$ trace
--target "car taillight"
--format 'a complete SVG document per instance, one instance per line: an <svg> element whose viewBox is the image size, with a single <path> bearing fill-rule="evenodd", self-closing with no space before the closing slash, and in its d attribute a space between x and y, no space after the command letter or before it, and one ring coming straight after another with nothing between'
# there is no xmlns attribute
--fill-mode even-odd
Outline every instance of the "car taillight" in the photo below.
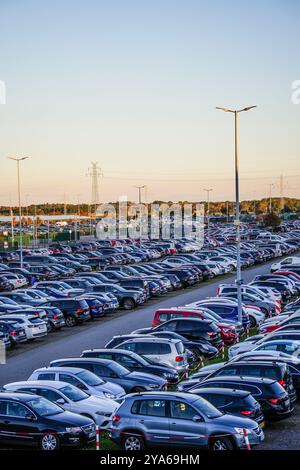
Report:
<svg viewBox="0 0 300 470"><path fill-rule="evenodd" d="M270 403L275 405L281 403L282 399L281 401L281 398L269 398L268 400Z"/></svg>
<svg viewBox="0 0 300 470"><path fill-rule="evenodd" d="M53 317L53 319L57 319L58 318L57 314L54 314Z"/></svg>
<svg viewBox="0 0 300 470"><path fill-rule="evenodd" d="M217 295L219 298L220 294L220 288L217 288Z"/></svg>
<svg viewBox="0 0 300 470"><path fill-rule="evenodd" d="M120 421L121 419L122 418L118 415L114 415L112 418L112 422L115 423Z"/></svg>
<svg viewBox="0 0 300 470"><path fill-rule="evenodd" d="M77 313L81 313L85 312L85 309L83 308L79 308L74 311Z"/></svg>
<svg viewBox="0 0 300 470"><path fill-rule="evenodd" d="M181 356L176 356L175 360L176 362L180 362L184 360L185 359Z"/></svg>
<svg viewBox="0 0 300 470"><path fill-rule="evenodd" d="M242 410L239 412L243 415L247 416L251 416L253 412L249 410Z"/></svg>
<svg viewBox="0 0 300 470"><path fill-rule="evenodd" d="M18 334L16 331L12 331L11 330L10 335L15 336Z"/></svg>
<svg viewBox="0 0 300 470"><path fill-rule="evenodd" d="M286 388L287 385L285 380L279 380L278 382L282 387Z"/></svg>
<svg viewBox="0 0 300 470"><path fill-rule="evenodd" d="M208 336L213 336L215 334L212 332L207 332Z"/></svg>

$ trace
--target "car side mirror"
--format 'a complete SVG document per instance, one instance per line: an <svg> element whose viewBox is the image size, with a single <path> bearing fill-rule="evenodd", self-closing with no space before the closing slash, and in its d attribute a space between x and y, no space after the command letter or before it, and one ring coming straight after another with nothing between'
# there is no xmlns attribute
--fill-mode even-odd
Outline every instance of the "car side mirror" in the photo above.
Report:
<svg viewBox="0 0 300 470"><path fill-rule="evenodd" d="M28 413L27 415L26 413L25 419L29 421L31 421L36 420L36 419L35 415L34 415L30 413Z"/></svg>
<svg viewBox="0 0 300 470"><path fill-rule="evenodd" d="M62 398L60 398L55 402L59 405L64 405L65 404L65 400Z"/></svg>
<svg viewBox="0 0 300 470"><path fill-rule="evenodd" d="M203 421L201 417L199 415L195 415L193 418L193 421L197 423L198 422L202 422Z"/></svg>

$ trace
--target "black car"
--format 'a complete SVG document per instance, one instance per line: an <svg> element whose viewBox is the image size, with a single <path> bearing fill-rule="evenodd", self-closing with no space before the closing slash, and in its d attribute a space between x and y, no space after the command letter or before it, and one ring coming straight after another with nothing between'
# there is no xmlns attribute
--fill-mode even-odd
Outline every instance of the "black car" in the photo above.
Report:
<svg viewBox="0 0 300 470"><path fill-rule="evenodd" d="M0 317L0 332L5 333L3 334L8 334L11 346L12 347L13 347L20 343L25 342L27 341L27 337L24 329L21 325L16 322L8 320L1 320L1 315Z"/></svg>
<svg viewBox="0 0 300 470"><path fill-rule="evenodd" d="M5 349L7 349L11 347L11 343L10 341L9 334L0 330L0 341L2 341L5 347Z"/></svg>
<svg viewBox="0 0 300 470"><path fill-rule="evenodd" d="M50 306L59 308L63 314L65 319L65 323L67 327L72 327L85 321L91 318L90 314L90 310L89 306L85 300L65 298L63 299L55 299L48 302Z"/></svg>
<svg viewBox="0 0 300 470"><path fill-rule="evenodd" d="M0 392L0 443L8 445L27 445L36 446L41 450L59 450L62 446L81 447L95 442L96 430L95 424L90 418L66 411L59 406L42 397L33 394L23 393L6 393Z"/></svg>
<svg viewBox="0 0 300 470"><path fill-rule="evenodd" d="M193 285L197 282L197 279L191 270L185 269L169 268L165 268L165 273L168 274L175 274L179 279L183 287L185 288L189 287Z"/></svg>
<svg viewBox="0 0 300 470"><path fill-rule="evenodd" d="M187 340L192 341L204 340L208 342L213 346L217 348L221 348L223 346L223 342L221 338L220 330L213 321L209 320L205 320L192 318L176 318L167 321L158 326L153 329L145 329L137 330L133 333L154 333L160 331L171 331L179 334L187 339Z"/></svg>
<svg viewBox="0 0 300 470"><path fill-rule="evenodd" d="M292 414L293 410L288 394L284 388L279 384L277 380L259 377L241 376L221 376L209 378L199 384L195 385L189 392L193 393L196 390L209 387L226 389L245 390L251 393L251 394L260 404L264 415L266 419L278 419L276 420L287 418Z"/></svg>
<svg viewBox="0 0 300 470"><path fill-rule="evenodd" d="M35 282L37 282L47 280L54 280L60 278L59 274L51 269L50 266L38 265L32 265L34 266L29 265L27 269L35 278Z"/></svg>
<svg viewBox="0 0 300 470"><path fill-rule="evenodd" d="M133 352L120 349L92 349L90 350L86 350L82 352L81 357L92 357L102 359L107 359L112 360L125 367L129 370L157 375L164 378L170 385L178 383L179 376L176 370L171 368L167 366L163 366L154 364L147 359Z"/></svg>
<svg viewBox="0 0 300 470"><path fill-rule="evenodd" d="M36 307L35 311L36 310L38 311L42 310L46 312L48 320L49 330L51 332L58 330L65 326L65 321L64 316L61 310L57 307L48 306L44 306L42 307Z"/></svg>
<svg viewBox="0 0 300 470"><path fill-rule="evenodd" d="M262 428L264 424L264 417L261 406L255 398L251 394L251 393L245 390L230 389L226 388L208 387L193 389L193 393L200 396L208 401L223 413L228 413L236 416L249 418L255 420Z"/></svg>
<svg viewBox="0 0 300 470"><path fill-rule="evenodd" d="M260 360L253 362L242 361L237 362L233 361L228 363L213 371L210 370L201 372L192 376L192 380L201 381L201 382L207 378L227 376L246 376L266 378L276 380L287 392L292 403L297 400L297 395L293 384L293 380L288 367L286 364L275 361L271 362Z"/></svg>
<svg viewBox="0 0 300 470"><path fill-rule="evenodd" d="M126 309L124 310L129 310L134 308L138 306L139 304L143 303L144 299L143 295L139 291L126 289L118 285L112 284L100 284L102 285L93 286L93 292L104 293L111 293L117 298L120 307Z"/></svg>
<svg viewBox="0 0 300 470"><path fill-rule="evenodd" d="M215 357L218 353L218 349L211 344L210 342L203 339L188 340L183 336L177 333L170 331L151 331L151 336L166 338L175 339L180 339L186 348L196 355L197 357L201 356L206 359Z"/></svg>

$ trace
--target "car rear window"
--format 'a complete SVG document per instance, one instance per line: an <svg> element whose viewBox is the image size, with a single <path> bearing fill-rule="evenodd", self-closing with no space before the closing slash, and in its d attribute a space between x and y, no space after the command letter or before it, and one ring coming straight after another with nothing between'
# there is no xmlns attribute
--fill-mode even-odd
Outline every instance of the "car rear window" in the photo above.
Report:
<svg viewBox="0 0 300 470"><path fill-rule="evenodd" d="M179 355L181 355L185 352L185 348L182 342L181 341L177 343L176 344L176 349Z"/></svg>

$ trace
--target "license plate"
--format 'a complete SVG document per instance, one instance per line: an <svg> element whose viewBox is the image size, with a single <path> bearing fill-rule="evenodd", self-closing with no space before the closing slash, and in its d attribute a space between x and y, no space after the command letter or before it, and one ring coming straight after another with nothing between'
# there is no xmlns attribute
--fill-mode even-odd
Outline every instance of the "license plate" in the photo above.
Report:
<svg viewBox="0 0 300 470"><path fill-rule="evenodd" d="M266 427L265 426L265 422L263 421L259 423L259 427L262 428Z"/></svg>

